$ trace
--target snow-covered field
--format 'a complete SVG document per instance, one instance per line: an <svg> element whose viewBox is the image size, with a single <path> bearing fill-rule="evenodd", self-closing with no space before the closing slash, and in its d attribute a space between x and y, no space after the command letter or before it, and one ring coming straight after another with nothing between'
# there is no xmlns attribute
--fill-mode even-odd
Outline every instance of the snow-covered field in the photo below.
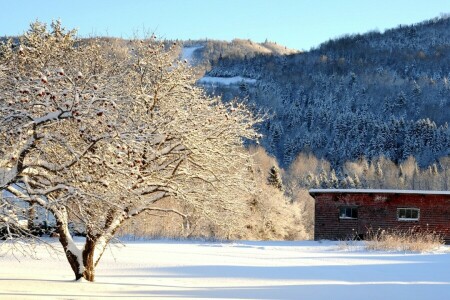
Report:
<svg viewBox="0 0 450 300"><path fill-rule="evenodd" d="M20 263L9 252L0 257L0 299L46 299L51 298L68 299L91 298L164 298L197 299L201 298L276 299L409 299L450 299L450 249L447 245L440 251L429 254L367 252L357 245L343 248L339 242L244 242L226 243L159 241L141 242L125 242L123 246L113 247L106 253L97 269L96 283L74 282L70 267L62 255L49 254L43 247L37 247L38 260L18 256Z"/></svg>

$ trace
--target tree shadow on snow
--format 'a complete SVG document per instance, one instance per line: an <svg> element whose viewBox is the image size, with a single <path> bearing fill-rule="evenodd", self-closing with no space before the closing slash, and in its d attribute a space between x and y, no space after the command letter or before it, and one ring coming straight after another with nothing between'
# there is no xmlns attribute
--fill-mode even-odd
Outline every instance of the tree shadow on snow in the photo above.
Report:
<svg viewBox="0 0 450 300"><path fill-rule="evenodd" d="M149 290L145 288L134 293L152 296L163 297L220 298L297 299L379 299L384 295L391 295L386 299L429 299L431 295L446 297L450 292L450 260L439 258L439 255L396 255L392 257L379 255L369 256L347 256L325 257L323 266L260 266L216 265L186 266L140 269L134 276L131 270L124 275L117 275L118 277L154 278L188 279L178 287L174 285L170 291L162 290ZM230 278L243 282L243 286L229 286L223 287L199 286L195 283L189 286L189 278L198 282ZM366 261L359 265L326 265L327 262L336 261L340 259L347 261L357 259ZM262 280L267 286L257 286ZM101 276L103 280L116 275L110 276ZM317 257L313 259L317 262Z"/></svg>
<svg viewBox="0 0 450 300"><path fill-rule="evenodd" d="M221 299L233 299L237 298L242 299L312 299L316 300L325 299L333 299L358 300L363 299L372 300L387 299L404 300L437 299L445 299L450 291L450 285L433 285L419 284L409 285L387 284L364 284L356 286L350 285L318 284L313 285L272 285L256 287L252 286L226 287L203 287L186 290L170 291L138 291L133 294L142 294L149 297L166 298Z"/></svg>

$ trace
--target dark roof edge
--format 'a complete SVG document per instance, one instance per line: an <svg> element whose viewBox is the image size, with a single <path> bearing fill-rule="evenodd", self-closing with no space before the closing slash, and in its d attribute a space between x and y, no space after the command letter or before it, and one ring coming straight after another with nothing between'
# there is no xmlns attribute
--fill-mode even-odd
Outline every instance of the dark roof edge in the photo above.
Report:
<svg viewBox="0 0 450 300"><path fill-rule="evenodd" d="M346 193L350 194L351 193L358 194L356 193L363 194L371 194L375 193L380 194L411 194L434 195L450 195L450 191L443 191L421 190L407 190L385 189L310 189L308 193L312 195L317 194Z"/></svg>

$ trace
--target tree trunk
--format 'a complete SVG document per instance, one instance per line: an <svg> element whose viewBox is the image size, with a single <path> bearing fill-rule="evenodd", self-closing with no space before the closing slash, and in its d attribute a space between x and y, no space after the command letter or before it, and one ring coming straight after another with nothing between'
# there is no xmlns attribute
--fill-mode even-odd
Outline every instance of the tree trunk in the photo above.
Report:
<svg viewBox="0 0 450 300"><path fill-rule="evenodd" d="M36 210L36 205L34 204L29 203L28 214L28 230L32 232L35 230L35 226Z"/></svg>
<svg viewBox="0 0 450 300"><path fill-rule="evenodd" d="M84 246L81 250L75 245L68 227L68 215L66 209L52 211L56 218L60 242L63 248L69 263L75 275L76 280L83 278L89 281L93 282L95 278L95 268L114 234L123 222L125 219L125 215L121 213L111 220L105 227L103 234L95 236L88 228L86 228L87 232L86 239Z"/></svg>
<svg viewBox="0 0 450 300"><path fill-rule="evenodd" d="M88 237L87 238L84 247L83 251L78 255L82 255L80 257L72 252L69 247L64 247L64 244L68 244L63 236L64 235L60 235L60 241L63 246L65 250L66 257L73 271L75 276L75 280L80 280L82 277L88 281L93 282L95 278L95 270L94 255L96 241Z"/></svg>
<svg viewBox="0 0 450 300"><path fill-rule="evenodd" d="M95 268L94 255L96 242L93 238L88 235L86 238L86 241L85 246L82 253L83 259L83 270L82 277L89 281L93 282L94 281L95 273Z"/></svg>
<svg viewBox="0 0 450 300"><path fill-rule="evenodd" d="M87 235L85 244L82 250L77 248L73 240L68 227L67 211L63 210L62 211L58 211L54 214L56 218L59 236L59 240L64 250L67 259L75 275L75 280L79 280L83 278L89 281L94 281L95 275L95 267L94 256L96 241L91 235Z"/></svg>

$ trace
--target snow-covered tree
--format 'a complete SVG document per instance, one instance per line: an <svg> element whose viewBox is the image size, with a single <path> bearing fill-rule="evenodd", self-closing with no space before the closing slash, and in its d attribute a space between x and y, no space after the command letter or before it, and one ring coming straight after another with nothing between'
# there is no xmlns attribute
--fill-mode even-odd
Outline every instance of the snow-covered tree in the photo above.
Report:
<svg viewBox="0 0 450 300"><path fill-rule="evenodd" d="M0 64L2 68L0 87L0 190L15 197L3 197L0 206L9 206L8 199L16 199L45 208L55 216L59 238L76 279L94 280L94 270L107 246L120 226L127 220L145 211L171 211L187 218L184 212L158 207L161 200L171 197L213 220L227 222L240 211L242 191L252 191L251 156L243 148L244 140L258 137L253 128L256 120L243 104L232 102L225 104L218 99L209 97L200 89L194 86L194 77L188 65L174 59L178 56L169 46L152 38L148 40L133 40L122 47L98 39L76 40L74 31L66 31L59 22L53 22L49 31L43 23L33 23L29 31L20 37L18 46L8 42L0 48ZM86 236L85 244L80 248L74 243L69 227L69 221L84 225Z"/></svg>
<svg viewBox="0 0 450 300"><path fill-rule="evenodd" d="M267 183L272 186L282 191L284 190L283 184L279 168L275 165L271 167L268 173L269 173L267 179Z"/></svg>
<svg viewBox="0 0 450 300"><path fill-rule="evenodd" d="M330 174L329 179L329 183L331 188L338 188L339 184L339 180L334 169L333 169Z"/></svg>

